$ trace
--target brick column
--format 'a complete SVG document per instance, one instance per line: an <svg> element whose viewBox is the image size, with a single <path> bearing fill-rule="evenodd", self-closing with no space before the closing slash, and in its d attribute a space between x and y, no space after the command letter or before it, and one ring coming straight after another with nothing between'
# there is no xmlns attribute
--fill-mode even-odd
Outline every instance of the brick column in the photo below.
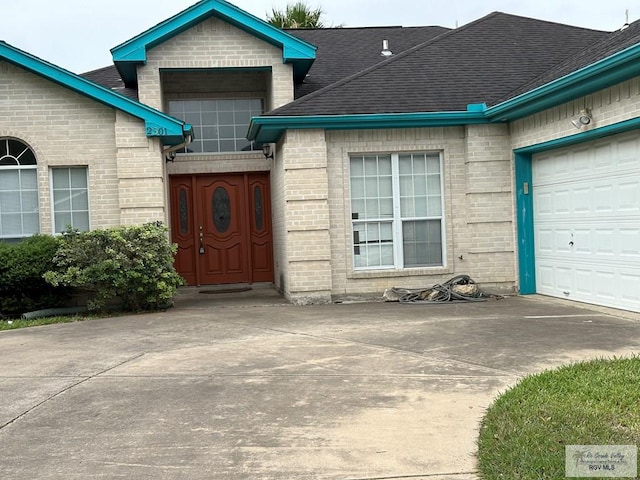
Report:
<svg viewBox="0 0 640 480"><path fill-rule="evenodd" d="M124 225L139 224L156 221L168 222L165 200L164 161L161 150L159 140L146 137L144 123L122 112L118 112L116 122L117 168L119 205L120 211L120 223Z"/></svg>
<svg viewBox="0 0 640 480"><path fill-rule="evenodd" d="M466 179L466 200L465 205L466 235L459 245L459 249L467 258L467 271L475 280L484 285L488 284L502 290L511 291L515 282L514 205L512 165L511 161L512 153L508 125L468 125L466 129L466 144L467 154L465 163Z"/></svg>
<svg viewBox="0 0 640 480"><path fill-rule="evenodd" d="M275 253L279 264L279 281L285 284L279 286L292 302L301 304L314 303L325 303L331 301L331 276L327 163L327 152L324 130L291 130L286 133L285 140L280 148L276 167L279 186L282 190L275 198L280 198L274 209L274 217L281 216L281 224L274 227L274 233L285 245Z"/></svg>

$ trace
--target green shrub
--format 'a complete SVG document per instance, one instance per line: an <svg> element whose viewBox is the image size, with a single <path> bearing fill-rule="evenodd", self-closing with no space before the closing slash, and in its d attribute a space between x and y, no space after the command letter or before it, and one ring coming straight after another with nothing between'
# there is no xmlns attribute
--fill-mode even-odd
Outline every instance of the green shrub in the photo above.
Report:
<svg viewBox="0 0 640 480"><path fill-rule="evenodd" d="M53 285L64 285L76 287L90 292L89 310L102 310L110 300L120 300L124 309L133 311L152 310L167 307L176 293L178 287L185 282L173 269L173 256L176 247L169 243L166 235L167 229L160 223L152 223L141 226L129 226L83 232L69 230L63 234L60 247L54 260L56 266L45 274L45 279Z"/></svg>
<svg viewBox="0 0 640 480"><path fill-rule="evenodd" d="M55 287L46 282L43 278L43 274L54 266L53 259L60 243L58 238L46 235L38 234L16 243L10 243L0 242L0 312L5 315L16 316L22 313L43 308L57 307L63 305L70 299L71 289L61 286Z"/></svg>

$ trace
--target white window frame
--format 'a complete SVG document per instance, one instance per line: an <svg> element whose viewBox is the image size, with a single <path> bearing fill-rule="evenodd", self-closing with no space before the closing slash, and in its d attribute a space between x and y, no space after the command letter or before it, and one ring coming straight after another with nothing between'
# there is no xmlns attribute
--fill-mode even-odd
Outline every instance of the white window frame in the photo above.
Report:
<svg viewBox="0 0 640 480"><path fill-rule="evenodd" d="M392 225L393 265L357 266L354 249L354 224L380 223L389 222L389 218L353 219L352 192L349 193L349 203L350 233L349 249L351 253L352 267L355 272L380 271L394 271L441 270L447 267L447 245L446 228L443 151L417 151L415 152L385 152L353 153L349 155L349 184L351 184L351 160L354 158L370 156L391 156L392 195L393 199L393 216L390 221ZM399 159L401 155L434 155L437 154L439 159L440 203L440 216L432 216L402 217L401 210L400 174ZM437 265L417 266L404 267L403 226L403 222L412 221L421 221L425 220L440 220L441 236L441 264Z"/></svg>
<svg viewBox="0 0 640 480"><path fill-rule="evenodd" d="M246 140L246 134L252 117L263 114L265 111L266 99L258 96L244 97L202 97L194 98L181 96L180 98L172 98L168 99L167 108L168 113L173 116L187 122L193 126L195 137L190 145L178 151L177 154L194 155L228 155L254 153L261 151L261 146L252 141ZM248 124L235 123L235 117L233 125L227 124L222 124L218 121L214 124L205 124L202 120L202 103L207 101L214 102L233 101L260 101L261 105L260 111L253 115L253 110L250 110L251 116ZM186 117L186 112L182 115L178 112L172 110L171 102L183 104L187 102L198 102L200 105L200 122L189 121ZM238 140L248 141L250 149L244 150L221 150L220 146L223 141L233 141L237 147ZM189 147L199 143L204 148L204 142L217 142L218 146L218 150L212 150L194 151L189 151ZM221 138L220 133L220 127L234 128L234 138L227 137ZM203 131L206 128L214 128L218 131L216 138L206 136L198 133ZM238 136L236 132L240 126L242 132L242 136ZM234 114L239 110L233 109ZM216 114L220 111L216 109Z"/></svg>
<svg viewBox="0 0 640 480"><path fill-rule="evenodd" d="M89 178L89 168L85 165L76 165L72 166L58 166L50 167L50 173L49 177L50 189L51 219L51 230L55 236L63 233L56 230L56 221L55 217L56 211L54 196L54 185L53 180L54 171L60 171L64 170L68 171L72 169L84 169L86 178L87 208L87 220L88 230L91 230L91 220ZM71 226L75 228L73 221L74 209L70 210L72 217L72 222Z"/></svg>
<svg viewBox="0 0 640 480"><path fill-rule="evenodd" d="M38 186L39 184L37 169L38 168L37 161L35 154L29 145L22 141L16 138L2 137L0 142L6 142L8 150L9 141L18 142L25 148L17 157L9 153L1 158L4 162L8 159L14 161L16 165L0 165L0 171L33 171L35 175L36 189L36 199L38 222L38 227L36 231L32 232L24 233L24 218L21 219L21 227L22 233L15 235L0 234L0 241L5 241L18 240L29 237L40 232L40 194ZM27 151L33 156L35 160L35 164L21 164L20 158ZM22 201L22 188L19 184L15 190L20 195L21 201L20 213L23 218L25 213ZM21 173L18 174L20 179Z"/></svg>

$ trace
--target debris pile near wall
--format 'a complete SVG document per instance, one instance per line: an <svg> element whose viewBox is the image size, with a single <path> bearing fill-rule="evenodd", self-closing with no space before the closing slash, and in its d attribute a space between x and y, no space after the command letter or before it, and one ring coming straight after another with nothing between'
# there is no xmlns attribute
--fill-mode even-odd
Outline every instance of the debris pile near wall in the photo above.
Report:
<svg viewBox="0 0 640 480"><path fill-rule="evenodd" d="M422 289L409 289L394 287L385 289L383 296L383 300L389 302L411 303L426 302L476 301L485 301L489 298L494 298L499 299L504 297L499 295L487 294L481 291L476 282L467 275L459 275L442 284L438 284L428 288Z"/></svg>

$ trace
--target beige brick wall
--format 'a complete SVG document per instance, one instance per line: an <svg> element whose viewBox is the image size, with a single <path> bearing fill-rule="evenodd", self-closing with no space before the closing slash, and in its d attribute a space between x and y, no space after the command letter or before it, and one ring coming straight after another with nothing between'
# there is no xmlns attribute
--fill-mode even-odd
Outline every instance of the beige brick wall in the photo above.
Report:
<svg viewBox="0 0 640 480"><path fill-rule="evenodd" d="M510 145L507 126L492 126L463 127L327 132L332 280L332 294L334 298L367 295L380 296L387 287L421 288L445 281L454 275L467 274L487 288L512 292L515 280L515 270ZM443 153L444 181L446 254L446 265L442 267L399 270L355 271L353 267L351 240L349 158L351 154L375 153L420 152L437 151Z"/></svg>
<svg viewBox="0 0 640 480"><path fill-rule="evenodd" d="M173 162L167 162L167 172L171 175L183 174L240 173L258 171L269 171L272 166L271 160L267 160L260 151L250 153L214 154L178 154Z"/></svg>
<svg viewBox="0 0 640 480"><path fill-rule="evenodd" d="M285 175L283 152L283 144L287 137L286 132L282 139L275 147L274 157L270 175L271 186L272 227L274 246L274 282L278 289L284 293L289 291L289 283L288 278L289 274L288 253L289 251L287 241L288 235L286 224Z"/></svg>
<svg viewBox="0 0 640 480"><path fill-rule="evenodd" d="M515 200L513 192L513 165L508 125L470 125L466 127L467 133L466 188L466 227L460 238L460 246L465 252L458 268L463 269L477 281L485 285L489 285L508 292L515 288L517 269L515 254Z"/></svg>
<svg viewBox="0 0 640 480"><path fill-rule="evenodd" d="M118 111L116 117L117 173L118 179L118 194L120 210L120 223L125 225L161 221L168 224L168 208L165 203L166 199L165 164L159 138L146 138L144 122L125 113Z"/></svg>
<svg viewBox="0 0 640 480"><path fill-rule="evenodd" d="M582 109L588 108L592 111L593 119L591 123L585 130L592 129L609 125L640 116L640 76L595 93L521 119L510 123L510 129L513 149L536 144L574 134L579 132L571 123L572 119L576 117Z"/></svg>
<svg viewBox="0 0 640 480"><path fill-rule="evenodd" d="M248 68L266 67L271 69L270 79L264 82L267 90L266 109L272 109L290 102L293 98L293 71L291 65L283 64L281 50L219 19L212 17L147 52L147 64L138 68L139 97L142 102L159 109L163 109L163 96L160 69L183 69ZM173 85L167 84L169 91L175 91Z"/></svg>
<svg viewBox="0 0 640 480"><path fill-rule="evenodd" d="M295 303L319 303L331 301L331 267L330 216L328 198L327 150L324 130L291 130L286 132L284 142L279 147L277 154L277 163L272 171L274 215L274 240L276 240L276 278L279 285L289 299Z"/></svg>
<svg viewBox="0 0 640 480"><path fill-rule="evenodd" d="M38 164L40 231L44 233L52 233L51 196L49 173L50 167L87 166L89 175L90 226L94 228L118 225L121 221L118 191L115 116L114 110L0 60L0 137L14 137L27 143L35 152Z"/></svg>

